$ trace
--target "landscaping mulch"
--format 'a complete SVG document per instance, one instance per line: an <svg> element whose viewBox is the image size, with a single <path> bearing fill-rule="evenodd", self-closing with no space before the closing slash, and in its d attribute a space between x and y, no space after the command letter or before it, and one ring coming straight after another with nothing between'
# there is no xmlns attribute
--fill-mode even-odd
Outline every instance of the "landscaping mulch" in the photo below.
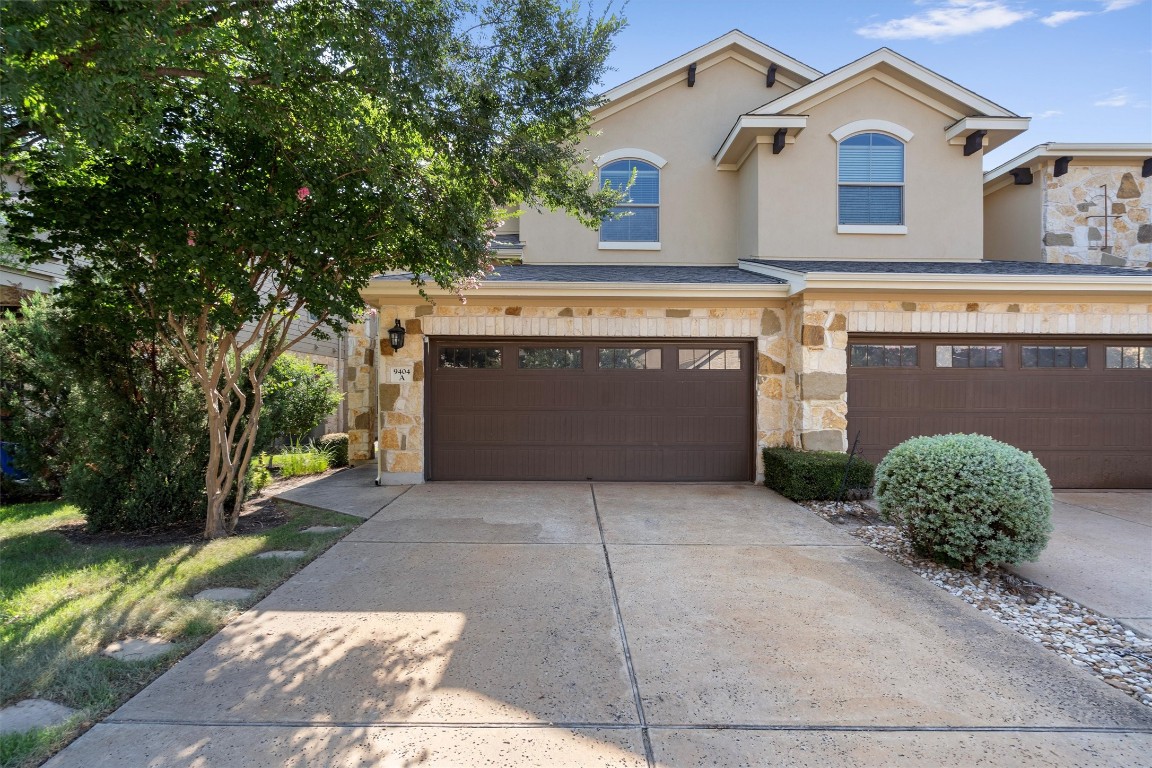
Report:
<svg viewBox="0 0 1152 768"><path fill-rule="evenodd" d="M84 522L57 527L55 531L73 543L81 545L115 546L129 548L199 543L204 541L202 524L176 527L156 528L127 532L115 531L89 532ZM273 496L337 473L344 470L334 469L320 474L288 478L275 481L264 489L259 496L252 497L245 504L235 530L236 535L257 533L283 524L289 518L281 502L276 501Z"/></svg>

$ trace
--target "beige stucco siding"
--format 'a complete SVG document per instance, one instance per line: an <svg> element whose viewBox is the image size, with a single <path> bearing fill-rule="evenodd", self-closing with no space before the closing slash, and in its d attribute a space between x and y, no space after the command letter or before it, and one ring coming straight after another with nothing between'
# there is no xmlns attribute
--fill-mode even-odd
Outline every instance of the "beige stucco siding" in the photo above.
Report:
<svg viewBox="0 0 1152 768"><path fill-rule="evenodd" d="M865 80L846 91L810 109L807 128L777 156L763 150L758 154L764 199L760 200L759 256L765 258L916 260L980 260L982 251L982 192L981 153L964 158L962 147L948 144L943 133L955 118L876 80ZM883 120L901 125L915 134L905 149L905 220L907 235L837 234L837 144L830 133L852 122L870 119Z"/></svg>
<svg viewBox="0 0 1152 768"><path fill-rule="evenodd" d="M1044 186L1042 176L1038 176L1031 185L1008 184L984 197L984 258L990 260L1027 261L1043 261L1041 212Z"/></svg>
<svg viewBox="0 0 1152 768"><path fill-rule="evenodd" d="M758 253L760 236L758 203L760 182L759 173L760 164L756 160L756 152L766 147L753 147L753 154L738 172L738 191L737 252L738 257L753 257Z"/></svg>
<svg viewBox="0 0 1152 768"><path fill-rule="evenodd" d="M782 82L766 89L764 74L732 58L699 71L694 88L681 81L595 123L595 134L583 142L591 158L621 148L639 148L656 154L668 162L661 172L660 251L598 250L599 236L561 212L525 211L520 223L525 263L688 264L734 264L737 256L738 181L737 174L717 172L712 158L738 116L789 90Z"/></svg>

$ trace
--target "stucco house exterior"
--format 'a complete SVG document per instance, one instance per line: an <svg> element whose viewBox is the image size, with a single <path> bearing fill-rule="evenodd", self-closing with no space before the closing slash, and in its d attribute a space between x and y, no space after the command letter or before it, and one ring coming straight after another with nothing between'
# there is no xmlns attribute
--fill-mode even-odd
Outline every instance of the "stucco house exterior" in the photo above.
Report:
<svg viewBox="0 0 1152 768"><path fill-rule="evenodd" d="M1091 264L1054 264L1025 253L1013 260L984 260L982 153L1027 130L1026 119L885 48L824 74L735 30L608 92L593 114L595 133L585 141L590 163L602 180L629 192L620 216L592 232L563 214L527 210L500 230L501 251L522 255L461 301L432 289L433 304L420 298L408 275L381 275L361 293L386 329L398 319L407 331L405 346L394 351L385 338L359 362L376 367L378 408L354 412L353 456L367 458L376 442L381 484L446 479L751 481L760 477L759 448L776 445L844 451L855 443L873 461L909 435L963 430L989 434L1035 452L1059 487L1152 487L1152 272Z"/></svg>
<svg viewBox="0 0 1152 768"><path fill-rule="evenodd" d="M1152 143L1128 144L1043 143L984 174L984 259L990 259L1152 268Z"/></svg>

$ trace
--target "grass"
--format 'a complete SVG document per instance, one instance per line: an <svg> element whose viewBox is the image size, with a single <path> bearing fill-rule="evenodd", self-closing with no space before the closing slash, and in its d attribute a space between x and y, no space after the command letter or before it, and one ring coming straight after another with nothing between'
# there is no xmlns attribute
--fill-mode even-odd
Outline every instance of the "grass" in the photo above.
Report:
<svg viewBox="0 0 1152 768"><path fill-rule="evenodd" d="M65 726L0 737L0 768L20 768L37 765L141 688L340 538L344 532L316 535L298 532L311 525L351 526L357 520L338 514L283 504L288 519L274 527L217 541L143 546L115 543L77 544L61 531L84 522L78 508L60 501L0 506L0 665L0 707L28 698L43 698L78 709L77 715ZM157 635L176 644L171 653L150 661L122 662L101 655L101 650L114 640ZM228 586L255 589L255 595L244 604L223 604L190 599L201 589ZM277 549L307 550L308 557L294 561L253 558L254 553Z"/></svg>
<svg viewBox="0 0 1152 768"><path fill-rule="evenodd" d="M297 444L290 449L270 457L262 455L255 460L259 463L278 468L280 477L285 478L323 473L330 468L332 456L329 452L314 445L301 445Z"/></svg>

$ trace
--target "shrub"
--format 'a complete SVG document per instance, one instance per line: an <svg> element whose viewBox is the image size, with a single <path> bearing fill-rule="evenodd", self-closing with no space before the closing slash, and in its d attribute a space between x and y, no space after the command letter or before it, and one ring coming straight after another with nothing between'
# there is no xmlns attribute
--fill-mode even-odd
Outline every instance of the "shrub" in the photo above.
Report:
<svg viewBox="0 0 1152 768"><path fill-rule="evenodd" d="M980 567L1036 560L1047 543L1051 530L1052 488L1045 470L1031 454L982 435L953 434L909 439L892 449L879 465L876 474L876 491L882 515L902 529L917 553L949 565Z"/></svg>
<svg viewBox="0 0 1152 768"><path fill-rule="evenodd" d="M33 294L22 301L20 317L6 312L0 321L0 418L8 452L16 469L28 478L19 485L3 479L5 498L58 497L69 462L66 429L67 406L75 381L61 357L58 342L60 330L67 326L68 319L48 296Z"/></svg>
<svg viewBox="0 0 1152 768"><path fill-rule="evenodd" d="M764 482L766 486L795 501L820 500L835 500L840 492L848 462L848 454L826 451L799 451L785 447L763 448ZM870 489L873 478L873 465L856 455L852 460L845 489Z"/></svg>
<svg viewBox="0 0 1152 768"><path fill-rule="evenodd" d="M335 376L323 366L291 354L284 354L277 359L263 382L263 404L258 427L257 450L265 450L276 438L284 437L291 441L300 440L332 413L342 400L342 394L337 390Z"/></svg>
<svg viewBox="0 0 1152 768"><path fill-rule="evenodd" d="M343 467L348 466L349 436L345 433L329 433L322 436L317 444L321 449L329 453L331 457L331 466L336 467Z"/></svg>
<svg viewBox="0 0 1152 768"><path fill-rule="evenodd" d="M127 327L97 329L80 316L64 311L52 297L35 295L23 301L21 317L7 316L0 327L0 368L4 375L0 393L5 439L17 444L13 456L17 468L29 475L28 492L62 493L83 510L91 529L136 529L201 521L205 506L204 475L207 462L207 438L204 413L197 393L183 367L153 343L132 336Z"/></svg>
<svg viewBox="0 0 1152 768"><path fill-rule="evenodd" d="M263 489L272 483L272 476L268 464L268 457L262 454L250 461L248 472L245 481L245 487L247 492L253 495L259 496Z"/></svg>

